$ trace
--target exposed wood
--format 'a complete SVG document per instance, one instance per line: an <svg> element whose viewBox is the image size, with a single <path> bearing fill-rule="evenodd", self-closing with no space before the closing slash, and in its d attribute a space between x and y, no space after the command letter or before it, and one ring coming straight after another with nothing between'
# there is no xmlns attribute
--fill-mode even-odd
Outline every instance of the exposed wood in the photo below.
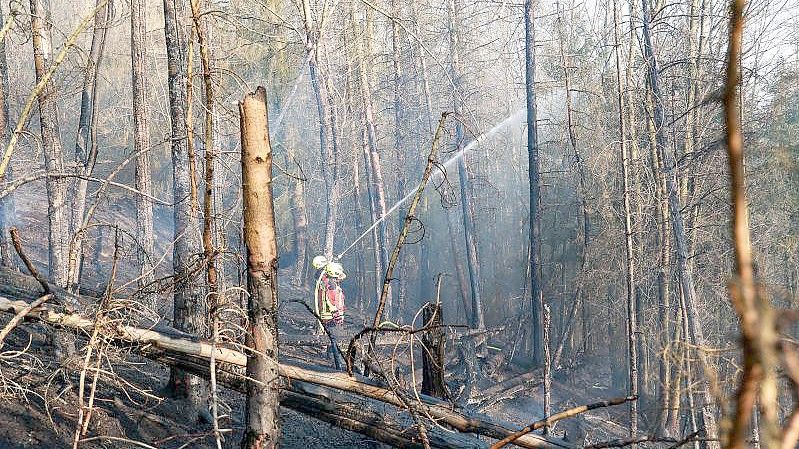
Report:
<svg viewBox="0 0 799 449"><path fill-rule="evenodd" d="M277 272L278 256L272 188L272 150L269 138L266 92L262 86L253 93L247 94L239 105L241 129L244 239L247 251L248 319L245 344L250 354L247 361L247 402L245 435L241 447L248 449L277 448L280 434L278 412L278 338L277 315L278 309L277 286Z"/></svg>
<svg viewBox="0 0 799 449"><path fill-rule="evenodd" d="M391 405L346 395L331 389L296 380L288 380L280 391L280 405L344 429L356 432L384 443L407 448L422 448L417 430L410 426L411 421L407 415L398 414ZM469 435L450 432L434 427L427 430L428 439L432 448L449 449L462 448L487 449L489 444ZM209 377L208 364L174 353L148 351L146 355L154 360L171 365L179 365L182 369L204 377ZM245 393L244 379L237 374L224 370L217 373L220 383L239 392Z"/></svg>
<svg viewBox="0 0 799 449"><path fill-rule="evenodd" d="M796 439L788 433L786 441L782 441L780 422L779 384L778 371L780 362L777 347L780 336L775 320L774 311L766 294L758 291L755 278L744 165L744 143L740 111L741 60L743 41L745 0L731 0L726 79L724 90L724 105L727 151L730 177L730 201L732 208L731 234L734 246L736 279L730 285L731 301L740 319L744 366L731 418L732 426L724 445L725 449L741 449L749 445L747 434L753 413L759 418L761 443L764 448L795 447Z"/></svg>
<svg viewBox="0 0 799 449"><path fill-rule="evenodd" d="M32 310L41 305L53 297L53 294L48 293L36 300L17 312L14 316L3 328L0 332L0 347L2 347L5 338Z"/></svg>

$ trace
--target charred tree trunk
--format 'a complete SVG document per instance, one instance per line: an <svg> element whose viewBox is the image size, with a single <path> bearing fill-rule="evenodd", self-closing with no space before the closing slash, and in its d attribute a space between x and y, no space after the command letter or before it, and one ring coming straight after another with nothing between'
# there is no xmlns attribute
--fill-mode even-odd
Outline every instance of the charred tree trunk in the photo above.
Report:
<svg viewBox="0 0 799 449"><path fill-rule="evenodd" d="M92 173L97 155L96 129L97 77L104 50L108 25L112 8L107 4L107 0L96 0L97 13L94 18L94 28L81 95L81 100L75 151L75 174L78 175L72 200L70 235L68 281L70 290L77 291L81 273L83 254L83 241L86 231L85 215L88 180L84 178Z"/></svg>
<svg viewBox="0 0 799 449"><path fill-rule="evenodd" d="M543 299L541 278L540 242L541 238L540 213L540 184L539 153L537 131L535 79L535 32L534 27L533 4L532 0L525 0L524 5L525 39L525 83L527 114L526 118L527 130L528 174L530 194L529 193L530 258L531 286L531 345L533 362L540 365L543 361L543 346L542 315Z"/></svg>
<svg viewBox="0 0 799 449"><path fill-rule="evenodd" d="M265 88L259 87L255 93L248 94L240 104L242 143L242 172L244 236L247 252L248 292L248 327L246 337L246 347L251 351L247 361L247 402L245 435L241 447L249 449L276 448L280 434L278 418L279 390L276 381L278 376L277 281L277 244L272 193L272 152L269 138Z"/></svg>
<svg viewBox="0 0 799 449"><path fill-rule="evenodd" d="M147 104L147 80L146 61L147 55L146 0L131 0L131 64L134 134L134 153L136 158L135 175L135 186L137 190L145 194L150 195L152 191L152 181L150 157L149 120ZM154 239L153 210L152 203L141 195L136 195L136 216L137 220L136 235L139 247L137 253L137 258L140 269L139 287L144 288L153 283L155 279L153 258L154 246Z"/></svg>
<svg viewBox="0 0 799 449"><path fill-rule="evenodd" d="M50 280L59 287L67 287L69 283L69 261L70 219L68 207L68 181L62 177L46 177L48 229L48 263ZM57 106L57 95L53 81L48 80L38 95L41 137L46 171L50 173L63 173L65 168ZM50 5L48 0L30 0L32 41L34 53L35 71L37 84L41 82L46 75L52 63L51 58L53 54L51 30L52 26ZM70 337L62 335L54 339L56 358L62 359L74 352L74 340Z"/></svg>
<svg viewBox="0 0 799 449"><path fill-rule="evenodd" d="M472 190L466 165L466 153L458 159L460 202L467 256L471 302L470 326L475 329L485 329L481 292L479 265L474 221L474 209L472 203ZM451 59L450 73L453 84L454 109L456 117L455 153L460 154L464 149L463 100L464 94L463 90L460 55L460 41L459 30L460 24L457 14L461 7L454 0L448 0L450 51Z"/></svg>
<svg viewBox="0 0 799 449"><path fill-rule="evenodd" d="M327 81L324 74L320 73L319 60L320 30L316 28L316 24L312 15L310 0L302 0L302 11L310 76L311 82L314 92L319 120L319 129L322 172L326 189L326 213L323 250L329 261L333 256L339 197L338 166L339 158L333 120L333 114Z"/></svg>
<svg viewBox="0 0 799 449"><path fill-rule="evenodd" d="M305 284L307 265L308 237L308 219L305 198L305 180L301 179L295 179L292 194L292 214L294 223L295 237L295 250L297 257L297 261L293 271L292 284L299 286ZM290 153L290 159L294 158L293 153Z"/></svg>
<svg viewBox="0 0 799 449"><path fill-rule="evenodd" d="M192 177L188 152L187 107L187 59L186 50L188 41L186 20L187 12L185 0L164 0L165 34L167 57L170 107L172 166L174 204L174 232L173 265L175 283L173 321L177 329L196 335L202 335L206 333L203 291L196 277L196 263L202 252L199 223L196 210L192 206ZM172 369L170 377L170 389L175 397L188 399L190 405L198 414L203 408L205 384L198 378L178 369Z"/></svg>
<svg viewBox="0 0 799 449"><path fill-rule="evenodd" d="M429 302L424 306L423 317L424 326L430 329L422 335L422 371L423 375L422 384L422 394L444 399L448 398L444 381L445 345L445 340L444 336L442 310L440 303Z"/></svg>

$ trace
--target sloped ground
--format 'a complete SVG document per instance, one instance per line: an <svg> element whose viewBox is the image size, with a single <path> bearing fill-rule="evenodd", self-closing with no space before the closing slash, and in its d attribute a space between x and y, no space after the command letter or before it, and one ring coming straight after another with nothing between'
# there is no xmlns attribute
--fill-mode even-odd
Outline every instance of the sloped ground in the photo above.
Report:
<svg viewBox="0 0 799 449"><path fill-rule="evenodd" d="M95 438L79 446L85 448L122 448L149 447L124 441L133 440L154 447L169 449L185 447L198 448L215 448L211 426L203 423L189 423L184 411L185 403L165 398L160 390L168 379L168 370L154 363L132 357L129 364L115 364L116 377L104 376L98 385L96 399L97 410L92 416L89 438ZM22 360L3 362L2 373L5 379L13 380L29 389L25 394L6 394L0 398L0 448L34 448L51 449L71 447L77 421L76 414L78 400L75 388L63 392L63 382L47 375L55 369L50 347L44 343L44 336L34 324L15 329L4 349L24 347L31 338L30 355L37 358L41 364L31 371ZM367 448L375 446L359 435L344 431L287 409L281 409L281 422L283 433L281 447L293 449L338 448ZM229 418L223 420L222 427L233 429L233 434L228 434L226 447L238 447L241 435L244 400L240 393L223 390L221 395L222 409Z"/></svg>

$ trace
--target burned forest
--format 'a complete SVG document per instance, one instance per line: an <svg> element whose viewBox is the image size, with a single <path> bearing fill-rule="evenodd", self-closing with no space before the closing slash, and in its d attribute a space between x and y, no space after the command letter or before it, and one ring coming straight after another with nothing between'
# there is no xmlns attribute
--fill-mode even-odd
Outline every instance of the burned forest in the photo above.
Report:
<svg viewBox="0 0 799 449"><path fill-rule="evenodd" d="M321 448L526 449L796 449L799 436L799 0L0 0L0 448L313 449Z"/></svg>

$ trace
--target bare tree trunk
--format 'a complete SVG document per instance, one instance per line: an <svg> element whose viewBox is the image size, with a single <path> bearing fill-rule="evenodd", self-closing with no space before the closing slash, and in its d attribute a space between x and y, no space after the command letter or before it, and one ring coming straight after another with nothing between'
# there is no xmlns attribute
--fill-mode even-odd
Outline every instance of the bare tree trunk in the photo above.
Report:
<svg viewBox="0 0 799 449"><path fill-rule="evenodd" d="M319 48L320 30L316 28L309 0L302 0L302 10L310 77L315 96L319 121L320 148L321 154L320 162L326 189L326 211L324 241L324 255L330 260L333 256L339 197L338 166L338 151L334 129L329 92L325 76L320 73L319 62Z"/></svg>
<svg viewBox="0 0 799 449"><path fill-rule="evenodd" d="M174 206L174 228L173 266L175 281L173 320L176 328L194 335L204 335L206 331L203 288L196 277L196 266L202 251L199 223L196 210L192 206L192 179L187 142L187 56L185 52L187 45L187 15L186 0L164 0L165 32L167 55L171 127L171 139ZM205 384L198 378L178 369L172 369L170 376L170 388L176 397L188 399L190 405L198 414L203 408Z"/></svg>
<svg viewBox="0 0 799 449"><path fill-rule="evenodd" d="M361 119L362 127L361 138L365 153L364 156L367 175L370 185L368 189L373 222L387 214L387 203L379 152L378 149L376 125L372 100L373 95L370 78L370 71L367 67L367 60L371 55L371 47L368 41L369 35L364 32L364 40L360 40L357 47L359 56L358 61L358 84L362 107L362 115ZM381 276L388 263L389 251L387 220L383 220L375 229L373 238L376 278L376 287L379 295L383 288ZM390 289L387 299L386 308L390 317L394 314L392 289Z"/></svg>
<svg viewBox="0 0 799 449"><path fill-rule="evenodd" d="M354 208L353 213L355 221L355 229L358 234L362 232L364 225L361 213L363 208L361 199L362 193L360 174L361 169L358 157L352 157L353 182L354 186L353 193L353 202ZM366 280L366 265L363 250L356 251L356 271L361 282L358 283L357 298L357 307L362 313L365 309L365 298L367 295Z"/></svg>
<svg viewBox="0 0 799 449"><path fill-rule="evenodd" d="M147 58L146 0L131 0L131 64L134 134L134 151L136 155L135 178L135 186L137 190L147 195L152 194L152 188L149 129L146 58ZM145 288L154 282L155 278L153 258L154 246L154 237L153 210L152 203L141 195L136 195L136 215L137 221L136 236L138 243L137 258L140 270L139 288Z"/></svg>
<svg viewBox="0 0 799 449"><path fill-rule="evenodd" d="M450 244L452 255L452 262L455 268L458 287L458 291L462 304L462 309L465 318L468 322L473 314L469 301L470 295L469 291L470 287L466 269L463 265L459 244L461 240L456 215L447 211L445 213L450 239Z"/></svg>
<svg viewBox="0 0 799 449"><path fill-rule="evenodd" d="M552 362L553 366L558 366L560 362L567 337L571 338L573 334L574 321L577 311L585 307L583 300L583 294L585 286L585 275L588 263L588 253L590 241L590 217L588 205L585 171L581 155L577 145L577 136L573 116L573 105L570 67L564 47L564 42L566 38L563 33L560 11L558 12L559 47L564 78L566 101L566 112L568 139L574 155L574 162L578 171L578 181L582 222L582 244L580 250L580 278L577 283L577 287L574 297L574 303L570 306ZM582 337L587 338L584 330Z"/></svg>
<svg viewBox="0 0 799 449"><path fill-rule="evenodd" d="M108 25L111 9L104 0L96 0L96 8L100 8L94 17L94 28L81 95L81 100L75 151L75 173L79 176L89 176L93 170L97 155L96 131L95 126L96 120L97 76L103 55ZM80 177L76 180L74 195L72 199L71 224L70 260L68 277L69 287L72 291L77 291L81 272L83 253L82 242L85 234L84 223L88 180Z"/></svg>
<svg viewBox="0 0 799 449"><path fill-rule="evenodd" d="M206 300L209 311L211 341L215 345L219 342L221 329L226 326L226 320L221 314L227 307L227 302L223 287L220 295L219 274L220 259L217 253L217 246L220 235L216 218L216 179L214 170L219 156L214 140L215 128L215 99L214 95L209 38L207 32L211 29L202 19L199 0L190 0L193 28L199 45L202 71L204 109L203 143L204 165L203 213L202 241L203 257L206 270L207 291ZM210 411L214 437L218 449L222 448L222 435L219 428L218 393L216 374L217 366L215 357L210 358Z"/></svg>
<svg viewBox="0 0 799 449"><path fill-rule="evenodd" d="M467 257L471 298L471 309L470 326L475 329L485 329L481 291L479 261L475 231L475 226L473 221L474 213L472 202L472 190L466 165L466 156L464 153L458 160L461 214L463 223ZM454 0L448 0L450 49L451 61L450 71L453 82L453 96L456 118L455 153L460 153L464 147L464 141L463 108L462 99L464 95L462 80L460 53L460 40L459 31L460 23L457 13L460 9L460 5Z"/></svg>
<svg viewBox="0 0 799 449"><path fill-rule="evenodd" d="M279 397L278 379L277 278L278 255L272 192L272 152L269 140L266 92L262 86L253 93L248 94L240 104L242 143L242 181L244 208L244 237L247 249L248 290L250 294L248 301L248 331L246 335L246 345L251 351L247 361L247 399L246 426L242 449L277 448L280 433L278 417Z"/></svg>
<svg viewBox="0 0 799 449"><path fill-rule="evenodd" d="M294 188L292 194L292 214L294 223L295 235L295 250L297 257L296 265L294 269L293 282L294 285L303 285L306 277L307 265L308 235L308 220L305 199L305 189L304 180L300 179L294 180ZM293 160L293 152L289 155Z"/></svg>
<svg viewBox="0 0 799 449"><path fill-rule="evenodd" d="M69 212L67 206L67 179L60 177L49 177L45 180L48 197L49 245L49 276L57 286L66 287L68 282ZM53 173L64 173L64 162L56 100L57 96L53 82L49 81L38 97L42 141L46 171ZM53 53L51 33L52 24L49 0L30 0L32 40L34 51L35 70L37 83L44 77L50 66Z"/></svg>
<svg viewBox="0 0 799 449"><path fill-rule="evenodd" d="M393 150L395 158L396 196L397 202L406 195L406 172L408 168L402 143L403 143L402 131L403 127L402 118L403 106L400 93L402 74L401 75L399 26L397 20L390 21L391 28L392 64L393 77L392 82L392 109L394 122L393 137ZM395 282L395 312L398 319L402 317L406 307L405 303L406 287L411 277L408 269L413 266L412 259L406 258L400 269L400 273ZM390 9L394 17L403 17L399 7L405 2L398 4L397 0L390 0ZM409 248L409 253L416 252L416 245ZM398 228L402 227L401 217L397 222Z"/></svg>
<svg viewBox="0 0 799 449"><path fill-rule="evenodd" d="M619 17L617 1L613 1L614 37L614 49L617 86L617 99L620 143L619 147L623 181L624 223L625 243L625 263L627 311L627 325L629 377L629 395L637 397L639 393L638 314L636 296L636 289L634 265L632 220L630 163L628 158L624 99L621 74L621 64L619 34ZM631 438L637 437L638 431L638 401L630 401L629 408L629 433ZM633 449L638 445L632 444Z"/></svg>
<svg viewBox="0 0 799 449"><path fill-rule="evenodd" d="M14 194L11 193L0 199L0 265L11 268L15 266L12 246L8 232L8 228L13 225L15 218L15 213ZM5 39L0 40L0 146L5 148L8 143L11 131L8 102L9 84L8 68L6 54ZM13 175L12 168L10 165L5 176L5 181L9 182L13 180ZM5 18L3 12L2 6L0 6L0 23L5 23Z"/></svg>
<svg viewBox="0 0 799 449"><path fill-rule="evenodd" d="M550 339L551 317L550 308L548 304L543 304L543 330L542 334L543 346L543 378L544 388L543 411L545 417L551 416L552 392L552 376L550 350ZM547 434L548 429L544 427L544 435Z"/></svg>
<svg viewBox="0 0 799 449"><path fill-rule="evenodd" d="M532 0L525 0L524 5L525 37L525 80L527 115L527 141L529 180L530 253L531 293L531 340L532 356L534 364L541 364L543 360L542 309L543 303L541 277L540 242L541 238L540 215L540 181L535 92L535 33L534 29L533 4Z"/></svg>
<svg viewBox="0 0 799 449"><path fill-rule="evenodd" d="M695 345L701 348L707 348L707 343L697 309L695 288L692 274L688 264L688 246L676 176L676 162L673 155L666 150L665 127L665 117L659 83L659 72L650 32L649 8L647 0L642 0L644 51L648 67L648 78L653 100L653 111L657 149L664 162L664 173L666 177L666 188L668 192L668 203L677 258L678 277L685 300L688 317L688 325ZM703 402L701 407L704 424L708 437L713 438L719 436L715 413L716 404L711 392L711 386L706 372L702 388ZM704 351L699 350L699 354L707 371L712 369ZM708 447L714 449L718 447L718 441L707 441Z"/></svg>

